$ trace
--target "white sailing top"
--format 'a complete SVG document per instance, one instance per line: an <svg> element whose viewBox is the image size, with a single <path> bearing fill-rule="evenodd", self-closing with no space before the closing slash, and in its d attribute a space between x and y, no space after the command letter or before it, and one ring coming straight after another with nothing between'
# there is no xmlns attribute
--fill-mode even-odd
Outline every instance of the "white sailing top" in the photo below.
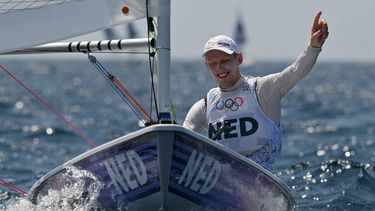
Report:
<svg viewBox="0 0 375 211"><path fill-rule="evenodd" d="M244 155L250 154L263 146L272 139L279 141L281 136L280 124L268 118L261 109L257 101L255 89L256 78L243 78L240 85L237 89L223 93L219 88L214 88L209 91L207 95L207 108L208 130L208 136L211 139L223 125L224 121L228 123L228 128L216 139L222 144Z"/></svg>

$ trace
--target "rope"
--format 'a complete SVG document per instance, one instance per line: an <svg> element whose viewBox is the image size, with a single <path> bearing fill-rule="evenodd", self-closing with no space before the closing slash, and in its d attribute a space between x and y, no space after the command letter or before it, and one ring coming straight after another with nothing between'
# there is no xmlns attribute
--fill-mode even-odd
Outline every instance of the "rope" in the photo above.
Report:
<svg viewBox="0 0 375 211"><path fill-rule="evenodd" d="M149 121L147 122L153 122L152 118L151 117L141 106L136 100L130 93L120 82L115 76L111 75L110 74L110 79L114 84L116 87L121 93L123 95L127 97L135 108L136 109Z"/></svg>
<svg viewBox="0 0 375 211"><path fill-rule="evenodd" d="M152 104L153 100L155 104L156 116L157 114L157 119L160 120L160 118L158 106L156 98L156 94L155 87L153 72L153 67L152 58L154 58L155 54L155 52L151 52L151 46L149 42L148 46L148 55L149 53L148 60L150 73L151 85L150 108L150 112L151 114ZM149 0L146 0L146 8L147 26L148 34L147 32L148 39L150 43L150 37L151 33L155 38L157 35L157 31L154 29L157 28L153 23L154 23L154 19L153 18L149 16Z"/></svg>
<svg viewBox="0 0 375 211"><path fill-rule="evenodd" d="M0 179L0 185L1 185L17 193L22 196L26 196L27 194L27 192L15 186Z"/></svg>
<svg viewBox="0 0 375 211"><path fill-rule="evenodd" d="M89 61L93 64L100 73L120 96L127 104L137 116L143 123L144 125L148 125L154 123L153 119L152 118L141 106L130 93L120 82L116 77L108 72L93 55L88 55L88 57Z"/></svg>
<svg viewBox="0 0 375 211"><path fill-rule="evenodd" d="M95 143L88 138L88 137L84 135L80 129L75 126L70 122L54 108L39 96L31 89L19 80L9 71L4 67L0 64L0 68L12 78L32 95L52 112L56 115L66 124L70 127L78 134L88 142L92 147L96 147ZM0 179L0 185L1 185L9 189L14 191L20 195L22 196L26 196L27 192L15 186Z"/></svg>
<svg viewBox="0 0 375 211"><path fill-rule="evenodd" d="M52 112L57 116L67 125L71 128L79 135L87 141L92 147L96 147L96 144L92 141L86 136L83 133L79 128L75 126L70 122L61 114L53 107L50 105L44 100L39 96L31 89L19 80L11 73L4 67L1 65L0 64L0 68L5 72L32 95L40 102L45 106Z"/></svg>

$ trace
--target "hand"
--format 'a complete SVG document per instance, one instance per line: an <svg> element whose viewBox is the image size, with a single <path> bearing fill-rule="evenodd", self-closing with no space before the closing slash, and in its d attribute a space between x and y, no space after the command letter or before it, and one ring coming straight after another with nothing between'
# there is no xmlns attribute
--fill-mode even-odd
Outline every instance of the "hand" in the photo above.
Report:
<svg viewBox="0 0 375 211"><path fill-rule="evenodd" d="M328 26L327 22L323 19L319 19L322 13L321 11L316 14L312 28L311 33L311 41L310 43L311 47L317 48L321 48L323 45L329 34L328 30Z"/></svg>

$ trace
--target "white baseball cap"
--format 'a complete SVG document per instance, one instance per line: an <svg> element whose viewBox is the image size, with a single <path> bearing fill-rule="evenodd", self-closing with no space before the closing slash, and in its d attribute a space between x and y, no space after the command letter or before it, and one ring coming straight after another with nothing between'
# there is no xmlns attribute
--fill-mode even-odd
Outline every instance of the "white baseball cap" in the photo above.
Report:
<svg viewBox="0 0 375 211"><path fill-rule="evenodd" d="M219 50L224 52L228 54L239 53L239 49L235 41L229 37L225 35L219 35L209 39L206 43L204 47L203 56L209 51L214 50Z"/></svg>

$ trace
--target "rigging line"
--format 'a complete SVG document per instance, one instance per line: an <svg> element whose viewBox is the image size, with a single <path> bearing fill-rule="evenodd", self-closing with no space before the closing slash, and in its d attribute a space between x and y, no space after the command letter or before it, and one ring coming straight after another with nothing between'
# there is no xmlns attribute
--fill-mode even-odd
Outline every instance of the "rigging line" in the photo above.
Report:
<svg viewBox="0 0 375 211"><path fill-rule="evenodd" d="M93 64L96 68L107 81L112 87L120 96L127 104L137 116L145 125L146 122L144 118L143 118L141 114L139 114L137 110L132 105L125 96L124 97L121 93L112 82L110 79L110 74L104 68L96 59L95 57L88 54L89 61Z"/></svg>
<svg viewBox="0 0 375 211"><path fill-rule="evenodd" d="M0 179L0 185L1 185L17 193L22 196L26 196L27 194L27 192L11 184Z"/></svg>
<svg viewBox="0 0 375 211"><path fill-rule="evenodd" d="M154 87L153 84L153 80L152 83L150 87L150 111L149 109L150 114L152 114L153 102L154 102L153 100L154 92L155 94L153 87ZM155 100L156 108L156 113L158 114L157 109L157 104ZM151 76L149 77L153 78L153 76L154 75L150 74ZM157 119L159 119L158 115L157 116ZM151 68L150 71L151 72L152 72ZM154 62L154 61L155 60L151 61Z"/></svg>
<svg viewBox="0 0 375 211"><path fill-rule="evenodd" d="M146 125L151 124L154 122L149 114L148 115L141 106L135 99L115 77L115 76L109 73L99 62L94 56L90 55L88 55L89 60L96 68L112 87L120 96L127 104L142 122Z"/></svg>
<svg viewBox="0 0 375 211"><path fill-rule="evenodd" d="M149 123L153 123L154 122L151 117L141 106L131 94L121 83L115 76L111 75L110 74L110 79L123 95L124 95L134 104L136 109L143 114L144 117L147 117L147 119Z"/></svg>
<svg viewBox="0 0 375 211"><path fill-rule="evenodd" d="M155 57L154 52L151 52L150 37L150 33L155 33L155 28L153 24L152 25L153 18L151 17L149 17L149 10L148 6L149 4L149 0L146 0L146 8L147 26L148 34L147 32L148 40L148 46L149 60L149 66L151 81L151 96L150 104L151 102L150 111L151 114L152 105L152 101L154 101L155 105L156 115L157 115L157 119L160 120L159 111L156 96L155 86L154 82L153 69L151 58L151 57Z"/></svg>
<svg viewBox="0 0 375 211"><path fill-rule="evenodd" d="M75 126L70 122L61 114L53 107L44 100L39 96L30 88L19 80L11 73L4 67L1 65L0 64L0 68L5 72L32 95L40 102L45 106L52 112L56 115L67 125L71 128L78 134L88 142L92 147L96 147L96 144L92 141L85 135L83 133L79 128Z"/></svg>

